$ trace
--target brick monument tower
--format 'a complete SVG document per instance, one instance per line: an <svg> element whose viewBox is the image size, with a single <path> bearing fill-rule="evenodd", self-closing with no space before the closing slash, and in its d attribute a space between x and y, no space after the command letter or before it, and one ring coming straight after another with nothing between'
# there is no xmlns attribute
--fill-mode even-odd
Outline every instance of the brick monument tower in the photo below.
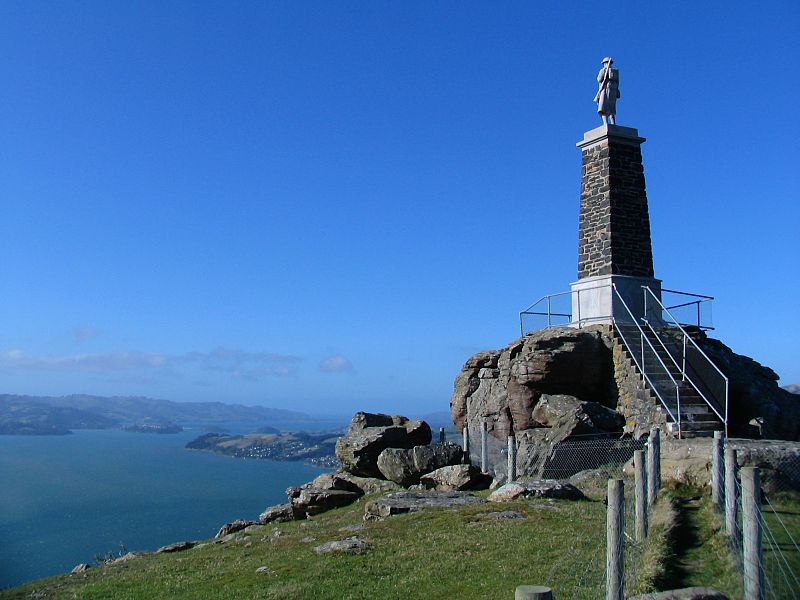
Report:
<svg viewBox="0 0 800 600"><path fill-rule="evenodd" d="M647 286L660 298L661 282L654 277L648 206L640 145L645 141L636 129L615 125L616 103L619 77L618 70L611 68L612 60L607 58L598 77L600 88L595 99L604 124L585 133L582 141L577 143L582 153L582 175L579 232L578 281L572 284L572 325L580 325L637 319L643 314L643 286Z"/></svg>

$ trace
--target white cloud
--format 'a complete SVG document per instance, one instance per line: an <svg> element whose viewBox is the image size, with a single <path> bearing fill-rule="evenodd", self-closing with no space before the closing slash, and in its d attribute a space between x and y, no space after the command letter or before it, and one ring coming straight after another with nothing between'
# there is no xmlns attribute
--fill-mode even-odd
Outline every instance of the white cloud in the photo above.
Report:
<svg viewBox="0 0 800 600"><path fill-rule="evenodd" d="M138 370L153 371L172 374L184 370L212 371L227 374L232 378L249 381L255 381L272 376L288 376L294 374L294 364L302 360L296 356L265 352L251 352L238 349L219 348L210 352L193 352L177 355L147 352L120 352L100 354L82 354L67 356L41 356L31 355L20 349L13 349L0 353L0 371L25 370L43 372L82 372L115 373Z"/></svg>
<svg viewBox="0 0 800 600"><path fill-rule="evenodd" d="M72 333L76 342L80 343L99 336L101 331L91 327L86 326L84 327L79 327L74 329Z"/></svg>
<svg viewBox="0 0 800 600"><path fill-rule="evenodd" d="M349 372L353 370L353 365L347 358L341 355L337 354L328 357L322 360L319 364L320 371L328 373L338 373Z"/></svg>

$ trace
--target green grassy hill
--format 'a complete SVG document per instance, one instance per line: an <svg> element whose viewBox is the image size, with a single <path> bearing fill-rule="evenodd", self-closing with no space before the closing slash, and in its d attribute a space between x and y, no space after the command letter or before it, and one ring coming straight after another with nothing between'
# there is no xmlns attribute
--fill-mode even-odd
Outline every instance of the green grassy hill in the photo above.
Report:
<svg viewBox="0 0 800 600"><path fill-rule="evenodd" d="M602 502L530 501L476 506L458 510L437 510L393 517L381 522L363 522L364 499L353 505L308 520L263 526L223 544L207 543L183 552L143 556L131 561L42 580L0 593L2 600L35 598L162 599L166 598L217 599L259 598L270 599L315 599L512 598L517 584L538 583L579 591L573 598L596 598L604 577L605 506ZM323 543L355 535L366 538L372 547L357 554L317 555L312 548ZM525 519L494 520L485 513L518 510ZM256 574L256 568L267 566L269 574Z"/></svg>

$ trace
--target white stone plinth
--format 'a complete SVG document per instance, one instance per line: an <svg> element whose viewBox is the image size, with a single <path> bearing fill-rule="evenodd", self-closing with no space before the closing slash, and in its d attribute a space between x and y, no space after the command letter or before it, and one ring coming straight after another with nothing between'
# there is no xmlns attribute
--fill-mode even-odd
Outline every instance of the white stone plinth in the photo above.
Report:
<svg viewBox="0 0 800 600"><path fill-rule="evenodd" d="M637 320L644 315L644 292L642 286L648 286L660 301L661 297L661 281L653 278L636 277L619 275L602 275L600 276L588 277L571 284L572 298L572 319L571 326L578 327L594 324L609 324L615 322L632 322L633 318ZM630 313L614 292L613 285L629 307Z"/></svg>

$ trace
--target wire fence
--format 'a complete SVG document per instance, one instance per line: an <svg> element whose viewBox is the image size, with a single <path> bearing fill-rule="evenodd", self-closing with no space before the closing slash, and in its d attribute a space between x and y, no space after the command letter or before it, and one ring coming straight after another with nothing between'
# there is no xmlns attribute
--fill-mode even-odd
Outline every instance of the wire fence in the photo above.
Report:
<svg viewBox="0 0 800 600"><path fill-rule="evenodd" d="M603 470L607 474L621 471L621 467L632 459L634 451L645 449L647 438L636 439L605 434L574 435L563 441L548 440L549 430L545 428L529 431L524 436L499 438L494 432L483 432L482 426L467 427L469 461L473 464L480 467L500 482L508 481L509 465L509 454L513 452L515 472L518 477L538 479L568 479L582 472Z"/></svg>
<svg viewBox="0 0 800 600"><path fill-rule="evenodd" d="M636 531L636 507L635 480L632 472L627 472L622 468L633 459L635 451L644 451L647 446L647 439L620 438L608 435L595 435L571 436L568 440L556 441L548 439L549 432L545 429L529 432L524 436L500 439L482 425L467 428L465 444L470 462L493 476L498 483L517 478L571 480L596 501L607 500L609 479L622 479L622 497L620 509L614 518L619 520L616 555L621 557L622 564L620 570L622 592L637 590L645 541ZM592 600L606 596L609 577L608 527L598 529L589 546L569 557L566 564L562 561L555 561L546 580L559 580L558 597ZM640 486L640 493L646 495L646 486Z"/></svg>
<svg viewBox="0 0 800 600"><path fill-rule="evenodd" d="M735 485L726 487L728 491L735 489L736 498L734 519L735 531L728 525L732 554L742 576L745 596L752 590L758 590L759 597L768 600L790 600L800 598L800 514L800 460L779 462L759 471L759 484L753 504L755 518L748 517L749 509L745 504L748 492L743 484L740 469L733 469ZM748 551L748 538L760 534L760 552ZM731 508L723 502L719 510L725 510L727 520ZM728 468L724 477L729 477L732 471Z"/></svg>

